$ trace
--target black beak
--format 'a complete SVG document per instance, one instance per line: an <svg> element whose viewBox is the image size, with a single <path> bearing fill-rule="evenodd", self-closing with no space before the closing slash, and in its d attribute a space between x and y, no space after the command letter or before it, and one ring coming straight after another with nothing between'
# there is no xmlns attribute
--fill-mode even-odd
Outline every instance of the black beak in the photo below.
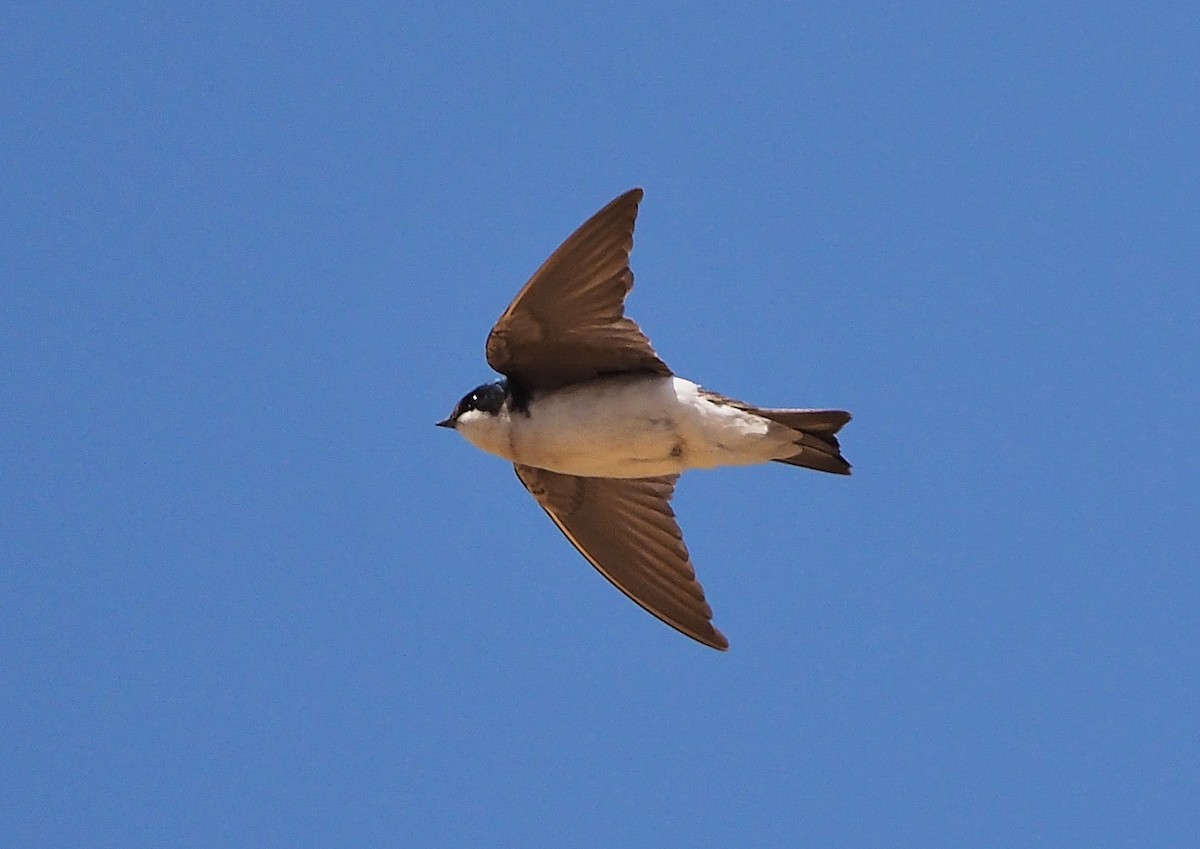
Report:
<svg viewBox="0 0 1200 849"><path fill-rule="evenodd" d="M455 428L456 422L452 417L447 419L436 423L436 426L441 427L451 428L451 429Z"/></svg>

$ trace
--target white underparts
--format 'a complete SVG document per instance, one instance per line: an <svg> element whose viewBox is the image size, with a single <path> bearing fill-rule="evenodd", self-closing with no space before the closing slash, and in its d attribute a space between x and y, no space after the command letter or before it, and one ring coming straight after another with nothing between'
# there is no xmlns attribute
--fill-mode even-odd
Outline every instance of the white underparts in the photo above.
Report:
<svg viewBox="0 0 1200 849"><path fill-rule="evenodd" d="M498 415L474 411L461 416L456 428L477 447L511 461L572 475L629 478L681 473L685 469L761 463L794 455L796 432L733 406L714 403L701 395L696 384L678 377L638 376L597 380L533 398L527 412L502 410Z"/></svg>

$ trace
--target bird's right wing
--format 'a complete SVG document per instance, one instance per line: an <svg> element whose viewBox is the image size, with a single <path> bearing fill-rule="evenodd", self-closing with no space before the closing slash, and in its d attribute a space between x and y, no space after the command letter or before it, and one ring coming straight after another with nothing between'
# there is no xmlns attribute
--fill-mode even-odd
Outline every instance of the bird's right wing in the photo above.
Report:
<svg viewBox="0 0 1200 849"><path fill-rule="evenodd" d="M611 583L651 614L686 635L721 651L728 648L728 640L712 624L712 610L706 601L670 503L678 476L673 475L639 479L617 479L570 476L519 464L515 466L517 476L576 549Z"/></svg>

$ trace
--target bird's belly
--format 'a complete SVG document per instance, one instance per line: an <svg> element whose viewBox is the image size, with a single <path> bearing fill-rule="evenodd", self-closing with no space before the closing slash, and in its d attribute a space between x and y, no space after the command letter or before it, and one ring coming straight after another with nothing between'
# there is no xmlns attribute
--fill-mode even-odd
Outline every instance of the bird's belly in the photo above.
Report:
<svg viewBox="0 0 1200 849"><path fill-rule="evenodd" d="M566 474L591 477L637 478L680 473L685 469L685 450L673 421L668 417L589 421L537 421L535 416L514 432L514 459L518 462Z"/></svg>
<svg viewBox="0 0 1200 849"><path fill-rule="evenodd" d="M738 412L697 404L694 398L695 384L676 378L619 379L563 390L533 401L527 415L517 412L513 416L512 449L515 462L572 475L591 477L636 478L682 473L686 469L764 462L779 454L778 449L765 443L765 425Z"/></svg>

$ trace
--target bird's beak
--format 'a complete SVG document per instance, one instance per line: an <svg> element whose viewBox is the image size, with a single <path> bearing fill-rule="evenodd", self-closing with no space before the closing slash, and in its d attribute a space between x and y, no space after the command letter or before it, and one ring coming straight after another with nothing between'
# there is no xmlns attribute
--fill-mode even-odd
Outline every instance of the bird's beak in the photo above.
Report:
<svg viewBox="0 0 1200 849"><path fill-rule="evenodd" d="M436 426L441 427L451 428L451 429L455 428L455 420L452 418L448 418L444 420L436 423Z"/></svg>

